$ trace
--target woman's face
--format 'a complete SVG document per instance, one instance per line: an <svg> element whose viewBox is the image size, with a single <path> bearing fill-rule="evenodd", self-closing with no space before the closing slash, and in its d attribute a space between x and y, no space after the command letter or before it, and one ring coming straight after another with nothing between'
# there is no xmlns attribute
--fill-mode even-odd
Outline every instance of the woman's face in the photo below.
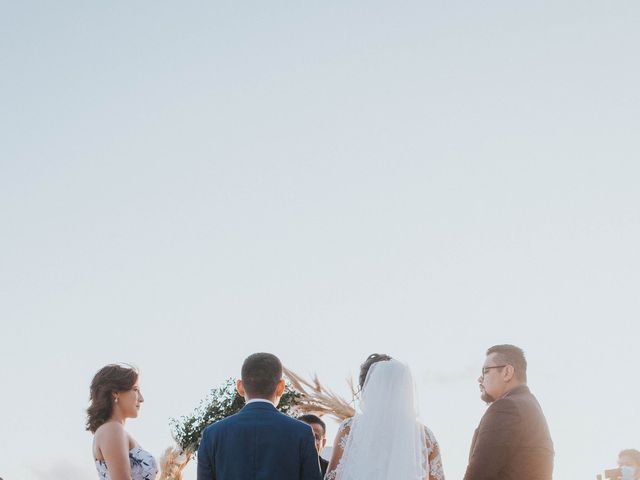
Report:
<svg viewBox="0 0 640 480"><path fill-rule="evenodd" d="M136 381L130 390L116 393L117 403L116 401L115 406L120 412L124 418L136 418L138 415L141 403L145 401L139 387L139 380Z"/></svg>

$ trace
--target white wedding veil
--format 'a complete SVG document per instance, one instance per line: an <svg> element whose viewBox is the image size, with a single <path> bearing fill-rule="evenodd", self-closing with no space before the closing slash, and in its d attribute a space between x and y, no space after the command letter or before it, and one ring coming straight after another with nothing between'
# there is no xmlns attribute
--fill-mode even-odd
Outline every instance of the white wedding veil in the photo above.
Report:
<svg viewBox="0 0 640 480"><path fill-rule="evenodd" d="M360 406L361 413L356 415L350 425L350 430L338 471L337 479L344 480L422 480L428 477L429 468L426 453L425 433L422 425L418 422L413 379L409 367L394 359L387 361L379 361L372 365L367 375L362 391Z"/></svg>

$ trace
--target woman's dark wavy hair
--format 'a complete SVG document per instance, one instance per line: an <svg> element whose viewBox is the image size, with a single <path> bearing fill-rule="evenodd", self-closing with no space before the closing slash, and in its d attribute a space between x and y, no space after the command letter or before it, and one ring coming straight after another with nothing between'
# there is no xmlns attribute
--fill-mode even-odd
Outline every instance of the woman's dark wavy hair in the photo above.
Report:
<svg viewBox="0 0 640 480"><path fill-rule="evenodd" d="M90 431L93 433L102 425L108 421L112 414L113 410L114 400L113 393L131 390L136 382L139 374L137 368L127 365L111 364L102 368L95 374L90 387L90 404L87 410L86 430Z"/></svg>
<svg viewBox="0 0 640 480"><path fill-rule="evenodd" d="M392 359L392 357L386 354L381 354L375 353L368 356L364 363L361 365L359 379L359 385L361 390L364 385L369 370L373 364L382 361L388 361Z"/></svg>

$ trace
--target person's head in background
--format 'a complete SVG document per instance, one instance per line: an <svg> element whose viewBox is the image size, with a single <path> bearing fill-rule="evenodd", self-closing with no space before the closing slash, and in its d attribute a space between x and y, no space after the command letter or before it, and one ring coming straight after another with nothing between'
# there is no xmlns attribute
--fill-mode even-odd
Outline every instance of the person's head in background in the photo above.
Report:
<svg viewBox="0 0 640 480"><path fill-rule="evenodd" d="M310 425L313 431L315 440L315 445L319 456L326 443L326 425L318 416L311 414L306 414L299 417L298 416L298 420L302 421Z"/></svg>
<svg viewBox="0 0 640 480"><path fill-rule="evenodd" d="M640 451L633 449L627 449L621 451L618 456L618 466L622 469L623 477L621 478L632 478L636 480L640 479Z"/></svg>

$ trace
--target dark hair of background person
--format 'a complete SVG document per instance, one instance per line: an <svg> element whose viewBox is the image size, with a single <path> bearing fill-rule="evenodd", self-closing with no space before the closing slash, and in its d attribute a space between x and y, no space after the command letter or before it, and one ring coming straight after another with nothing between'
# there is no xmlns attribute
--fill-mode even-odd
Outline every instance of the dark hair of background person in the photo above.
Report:
<svg viewBox="0 0 640 480"><path fill-rule="evenodd" d="M501 345L496 345L489 348L486 353L487 356L494 353L496 354L496 361L501 364L509 365L513 366L516 379L524 383L527 383L527 375L526 371L527 367L527 362L523 350L517 346L506 344Z"/></svg>
<svg viewBox="0 0 640 480"><path fill-rule="evenodd" d="M242 366L241 373L241 378L246 394L253 398L269 398L275 393L278 383L282 379L283 369L281 362L274 354L260 352L253 354L246 358Z"/></svg>
<svg viewBox="0 0 640 480"><path fill-rule="evenodd" d="M302 421L308 424L317 424L321 426L323 430L323 433L326 434L326 426L325 422L321 420L321 418L313 414L305 414L298 417L298 420Z"/></svg>
<svg viewBox="0 0 640 480"><path fill-rule="evenodd" d="M127 391L131 389L137 381L139 373L136 368L126 365L111 364L102 368L95 374L90 387L90 404L87 410L87 414L86 429L94 433L102 425L108 421L112 414L113 410L114 400L113 393Z"/></svg>
<svg viewBox="0 0 640 480"><path fill-rule="evenodd" d="M635 449L624 449L626 450L622 450L619 454L618 457L626 456L632 459L634 463L636 463L639 467L640 465L640 451L639 451Z"/></svg>
<svg viewBox="0 0 640 480"><path fill-rule="evenodd" d="M364 385L369 370L373 364L382 361L388 361L392 359L392 357L386 354L379 354L375 353L368 356L364 363L361 365L359 379L359 385L361 390Z"/></svg>

